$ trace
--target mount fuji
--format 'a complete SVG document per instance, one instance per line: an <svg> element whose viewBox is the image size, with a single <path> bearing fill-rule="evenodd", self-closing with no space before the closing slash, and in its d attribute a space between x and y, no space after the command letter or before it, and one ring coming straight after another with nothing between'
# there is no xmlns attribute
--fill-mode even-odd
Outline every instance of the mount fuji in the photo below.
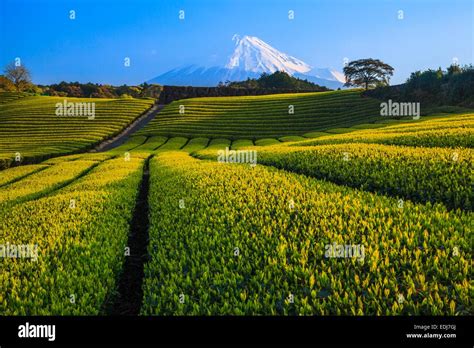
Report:
<svg viewBox="0 0 474 348"><path fill-rule="evenodd" d="M147 81L149 83L155 83L163 85L186 86L197 86L208 87L217 86L218 82L233 81L241 81L250 78L257 78L263 73L271 74L277 71L283 71L292 76L302 79L306 79L321 86L335 89L343 86L345 80L344 76L341 72L327 68L314 68L308 64L296 58L281 52L274 48L257 37L247 36L241 37L234 35L235 47L234 51L226 65L222 67L216 66L208 68L196 65L190 65L176 68Z"/></svg>

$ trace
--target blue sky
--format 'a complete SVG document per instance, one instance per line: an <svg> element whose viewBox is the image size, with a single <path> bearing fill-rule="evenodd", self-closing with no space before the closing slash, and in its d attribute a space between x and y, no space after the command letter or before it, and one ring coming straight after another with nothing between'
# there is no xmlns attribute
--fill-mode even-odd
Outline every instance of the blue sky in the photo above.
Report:
<svg viewBox="0 0 474 348"><path fill-rule="evenodd" d="M342 71L344 56L350 60L369 57L381 59L396 68L393 83L403 82L412 71L450 65L455 56L461 64L473 63L474 2L470 0L281 0L85 0L78 1L45 0L0 0L0 67L18 57L32 71L33 82L41 84L56 83L61 80L118 84L138 84L177 66L192 64L209 66L225 64L233 49L231 38L235 34L256 36L278 49L302 60L315 67L331 67ZM130 57L131 67L124 67L124 57ZM75 10L76 20L69 19L69 10ZM179 20L179 10L185 10L185 20ZM294 20L288 19L288 10L294 10ZM403 11L403 19L398 19L399 10Z"/></svg>

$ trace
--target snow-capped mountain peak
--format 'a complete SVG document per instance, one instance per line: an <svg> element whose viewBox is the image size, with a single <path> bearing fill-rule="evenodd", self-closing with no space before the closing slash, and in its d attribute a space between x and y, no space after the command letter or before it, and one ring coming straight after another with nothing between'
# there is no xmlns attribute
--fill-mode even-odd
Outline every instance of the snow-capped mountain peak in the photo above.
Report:
<svg viewBox="0 0 474 348"><path fill-rule="evenodd" d="M189 65L174 69L164 73L148 81L150 83L156 83L164 85L187 86L204 86L208 87L215 86L220 82L231 81L242 81L248 78L258 78L262 73L266 73L270 74L276 71L283 71L293 76L318 84L318 85L336 89L342 87L345 81L343 74L335 70L327 68L313 68L308 64L294 57L279 51L257 37L251 36L245 36L241 37L236 34L232 39L235 43L234 51L226 65L207 68L197 65Z"/></svg>
<svg viewBox="0 0 474 348"><path fill-rule="evenodd" d="M235 42L236 47L226 67L229 69L239 69L259 73L272 73L276 71L284 71L290 74L299 73L305 73L311 70L311 66L300 60L279 51L258 38L251 36L245 36L241 38L237 35L234 35L233 39Z"/></svg>

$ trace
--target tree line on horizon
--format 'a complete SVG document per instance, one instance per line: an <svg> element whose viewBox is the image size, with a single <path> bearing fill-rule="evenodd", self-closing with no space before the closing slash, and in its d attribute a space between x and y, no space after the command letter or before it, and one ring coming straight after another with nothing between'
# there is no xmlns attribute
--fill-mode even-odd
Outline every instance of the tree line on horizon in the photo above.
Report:
<svg viewBox="0 0 474 348"><path fill-rule="evenodd" d="M21 92L39 95L67 97L92 98L150 98L157 99L162 91L162 85L143 83L136 86L121 85L123 86L115 86L107 84L71 82L67 82L63 81L57 84L45 85L36 85L32 83L30 71L23 65L18 65L11 63L4 68L4 75L0 75L0 91L11 92Z"/></svg>
<svg viewBox="0 0 474 348"><path fill-rule="evenodd" d="M394 71L393 67L377 59L367 58L349 62L344 68L346 87L361 87L365 89L367 95L381 99L407 100L436 105L460 105L474 108L474 68L472 64L462 67L456 64L451 64L445 71L440 67L436 70L431 69L413 72L404 84L396 86L390 86L390 79ZM158 98L162 90L162 85L144 83L137 86L114 86L106 84L70 82L61 82L57 84L45 85L36 85L32 83L30 71L23 65L18 66L12 62L5 67L4 75L0 75L0 91L23 92L39 95L70 97L117 98ZM236 82L227 81L218 83L217 88L227 87L239 89L265 89L307 91L330 91L330 89L318 85L307 80L303 80L292 76L282 71L277 71L271 74L262 73L260 77Z"/></svg>
<svg viewBox="0 0 474 348"><path fill-rule="evenodd" d="M419 102L428 105L453 105L474 108L474 67L472 64L463 66L452 64L445 71L440 67L436 70L430 69L422 71L416 71L412 73L405 83L394 86L383 86L367 91L366 95L380 99L386 100Z"/></svg>

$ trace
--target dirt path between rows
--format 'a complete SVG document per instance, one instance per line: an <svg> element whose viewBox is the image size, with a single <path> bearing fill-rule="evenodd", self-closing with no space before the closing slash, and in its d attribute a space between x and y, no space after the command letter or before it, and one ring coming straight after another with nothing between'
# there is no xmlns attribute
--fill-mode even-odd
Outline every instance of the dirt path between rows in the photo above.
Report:
<svg viewBox="0 0 474 348"><path fill-rule="evenodd" d="M118 146L123 144L130 136L132 134L139 130L149 123L164 106L165 105L159 104L155 104L152 108L147 111L133 122L126 128L121 132L112 138L104 141L88 152L100 152L107 151Z"/></svg>
<svg viewBox="0 0 474 348"><path fill-rule="evenodd" d="M145 160L142 177L131 223L128 242L130 253L126 258L118 284L118 292L110 307L107 311L109 315L117 315L122 316L127 315L136 316L140 314L140 310L142 305L143 295L144 266L148 259L148 243L149 235L148 231L149 227L149 220L148 216L149 212L148 198L150 183L149 163L152 156Z"/></svg>

